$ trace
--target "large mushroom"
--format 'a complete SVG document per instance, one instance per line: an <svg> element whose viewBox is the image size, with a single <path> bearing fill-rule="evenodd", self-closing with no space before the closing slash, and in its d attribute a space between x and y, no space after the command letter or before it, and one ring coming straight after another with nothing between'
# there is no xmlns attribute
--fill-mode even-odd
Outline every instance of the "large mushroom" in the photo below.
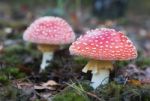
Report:
<svg viewBox="0 0 150 101"><path fill-rule="evenodd" d="M46 70L45 69L45 67L48 66L50 61L52 60L53 56L53 52L58 49L60 45L67 44L68 44L74 41L75 37L75 35L72 29L68 23L64 20L62 18L49 16L44 16L46 17L42 17L34 21L25 31L23 35L23 39L26 41L32 42L38 44L38 48L42 53L43 51L43 57L42 62L40 67L40 71Z"/></svg>
<svg viewBox="0 0 150 101"><path fill-rule="evenodd" d="M93 88L97 88L101 83L103 85L108 83L109 79L109 74L111 69L113 69L113 64L111 63L115 60L128 60L133 59L137 57L137 51L135 47L131 41L126 35L119 31L120 32L115 31L114 29L102 28L101 29L97 29L88 31L87 32L86 34L80 37L74 42L72 44L69 49L71 54L74 55L79 55L91 59L83 69L82 71L86 73L89 70L91 70L93 75L91 80L92 84L91 84Z"/></svg>

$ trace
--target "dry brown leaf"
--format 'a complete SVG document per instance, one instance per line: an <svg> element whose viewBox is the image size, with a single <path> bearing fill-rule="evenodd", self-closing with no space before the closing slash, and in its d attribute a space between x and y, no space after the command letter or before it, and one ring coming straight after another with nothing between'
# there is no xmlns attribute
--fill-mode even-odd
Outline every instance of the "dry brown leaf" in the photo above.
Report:
<svg viewBox="0 0 150 101"><path fill-rule="evenodd" d="M56 89L52 87L42 86L38 85L34 85L34 89L38 90L42 90L46 89L50 90L54 90Z"/></svg>
<svg viewBox="0 0 150 101"><path fill-rule="evenodd" d="M25 82L23 83L19 83L18 82L17 87L21 89L21 88L32 87L33 87L33 84Z"/></svg>
<svg viewBox="0 0 150 101"><path fill-rule="evenodd" d="M53 86L60 85L58 83L52 80L50 80L45 83L43 83L39 85L34 85L34 89L41 90L46 89L51 90L55 90L55 88L51 86Z"/></svg>
<svg viewBox="0 0 150 101"><path fill-rule="evenodd" d="M27 82L20 80L15 80L11 82L15 85L16 85L16 87L20 89L25 88L29 88L33 87L33 83Z"/></svg>
<svg viewBox="0 0 150 101"><path fill-rule="evenodd" d="M136 86L141 86L141 82L138 80L128 80L128 84L129 83Z"/></svg>
<svg viewBox="0 0 150 101"><path fill-rule="evenodd" d="M58 83L52 80L51 80L47 81L47 82L42 84L42 86L55 86L60 85Z"/></svg>

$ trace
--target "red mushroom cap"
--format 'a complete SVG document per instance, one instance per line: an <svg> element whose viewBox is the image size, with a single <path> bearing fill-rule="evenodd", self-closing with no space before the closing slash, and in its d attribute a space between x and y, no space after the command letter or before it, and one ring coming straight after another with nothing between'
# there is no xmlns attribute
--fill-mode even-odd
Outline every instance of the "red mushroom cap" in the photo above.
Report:
<svg viewBox="0 0 150 101"><path fill-rule="evenodd" d="M55 44L53 45L61 44L65 44L73 42L75 38L75 35L72 29L68 23L64 20L63 19L58 17L46 16L47 17L42 17L34 21L25 31L23 37L24 40L29 41L34 43L45 44Z"/></svg>
<svg viewBox="0 0 150 101"><path fill-rule="evenodd" d="M78 41L73 42L69 49L71 54L74 55L82 55L80 56L91 58L97 60L126 60L133 59L137 57L137 51L135 47L131 41L129 40L127 36L126 36L121 32L120 31L118 32L113 29L101 28L103 29L97 29L89 31L83 36L82 36L76 40Z"/></svg>

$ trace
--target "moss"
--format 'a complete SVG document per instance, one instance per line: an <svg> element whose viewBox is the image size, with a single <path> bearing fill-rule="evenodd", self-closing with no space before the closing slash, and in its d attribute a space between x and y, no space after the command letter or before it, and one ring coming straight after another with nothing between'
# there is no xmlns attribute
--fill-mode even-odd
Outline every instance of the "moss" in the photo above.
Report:
<svg viewBox="0 0 150 101"><path fill-rule="evenodd" d="M150 85L143 85L139 86L127 84L125 85L121 85L114 82L111 82L111 83L102 87L97 90L97 95L98 95L105 101L149 101L150 99Z"/></svg>
<svg viewBox="0 0 150 101"><path fill-rule="evenodd" d="M8 57L7 56L3 57L3 61L10 64L16 64L16 65L21 63L20 57L15 55L14 56Z"/></svg>
<svg viewBox="0 0 150 101"><path fill-rule="evenodd" d="M101 88L100 87L97 91L98 93L96 94L100 95L101 98L105 101L110 101L110 99L113 99L113 101L120 101L120 94L122 91L123 86L121 85L116 85L115 83L111 83L107 85L106 85Z"/></svg>
<svg viewBox="0 0 150 101"><path fill-rule="evenodd" d="M4 87L0 89L1 90L0 95L0 100L3 101L7 100L12 98L15 99L16 92L17 91L13 89L13 92L12 90L12 86L2 86ZM2 91L3 89L3 93Z"/></svg>
<svg viewBox="0 0 150 101"><path fill-rule="evenodd" d="M87 60L81 57L75 57L74 60L75 60L77 64L86 64L87 62Z"/></svg>
<svg viewBox="0 0 150 101"><path fill-rule="evenodd" d="M25 92L22 90L21 90L9 85L5 86L4 85L1 89L0 87L0 101L29 101L29 99L31 95L32 94L29 94Z"/></svg>
<svg viewBox="0 0 150 101"><path fill-rule="evenodd" d="M77 86L82 86L82 88L86 91L90 92L93 91L93 87L90 86L90 82L88 81L83 81L79 83L78 82Z"/></svg>
<svg viewBox="0 0 150 101"><path fill-rule="evenodd" d="M130 101L149 101L150 99L150 85L143 85L139 86L131 85L126 85L123 91L122 95L122 99L126 100L124 99L128 100L127 99Z"/></svg>
<svg viewBox="0 0 150 101"><path fill-rule="evenodd" d="M0 59L6 62L6 63L13 64L18 64L22 63L21 56L19 56L20 53L21 55L24 51L23 47L22 47L18 45L13 45L15 46L12 46L5 48L4 53L0 58L2 58Z"/></svg>
<svg viewBox="0 0 150 101"><path fill-rule="evenodd" d="M23 53L29 53L31 51L27 49L21 45L11 45L13 46L6 47L5 50L5 55L9 55L16 54L21 55Z"/></svg>
<svg viewBox="0 0 150 101"><path fill-rule="evenodd" d="M2 68L0 71L0 76L1 74L0 79L0 81L3 85L8 84L10 83L8 82L12 79L18 79L26 76L24 73L20 72L18 68L12 67L4 67L6 68Z"/></svg>
<svg viewBox="0 0 150 101"><path fill-rule="evenodd" d="M69 87L55 96L54 95L53 101L150 101L150 85L142 85L138 86L133 84L119 84L115 82L110 82L109 84L105 85L104 85L96 89L94 93L93 89L90 86L90 84L86 82L77 82L79 83L75 83L69 84ZM89 95L89 91L91 95L93 96Z"/></svg>
<svg viewBox="0 0 150 101"><path fill-rule="evenodd" d="M129 61L116 61L114 65L116 65L114 66L119 68L127 66L129 63Z"/></svg>
<svg viewBox="0 0 150 101"><path fill-rule="evenodd" d="M18 64L23 64L24 60L26 57L26 56L31 55L34 57L35 55L35 57L39 57L40 56L40 52L37 51L39 50L35 50L32 46L30 46L27 48L22 45L18 45L20 44L17 45L13 45L5 48L4 51L4 55L3 53L0 57L0 60L4 61L5 63L14 64L15 64L16 67Z"/></svg>
<svg viewBox="0 0 150 101"><path fill-rule="evenodd" d="M3 75L1 75L0 78L0 83L6 85L9 83L9 80L7 76Z"/></svg>
<svg viewBox="0 0 150 101"><path fill-rule="evenodd" d="M78 94L77 92L73 91L69 91L58 95L53 98L53 101L91 101L89 99L82 94Z"/></svg>
<svg viewBox="0 0 150 101"><path fill-rule="evenodd" d="M150 66L150 58L149 57L145 58L143 57L139 57L136 61L137 66L138 66L143 69L149 66Z"/></svg>
<svg viewBox="0 0 150 101"><path fill-rule="evenodd" d="M92 90L92 86L91 88L87 82L78 83L80 82L77 83L69 84L69 88L66 89L62 92L56 95L53 99L53 101L90 101L90 100L86 93L87 91L91 91Z"/></svg>
<svg viewBox="0 0 150 101"><path fill-rule="evenodd" d="M11 76L17 79L20 78L25 77L25 74L19 71L19 69L14 67L8 67L2 70L4 74L5 73L7 76Z"/></svg>

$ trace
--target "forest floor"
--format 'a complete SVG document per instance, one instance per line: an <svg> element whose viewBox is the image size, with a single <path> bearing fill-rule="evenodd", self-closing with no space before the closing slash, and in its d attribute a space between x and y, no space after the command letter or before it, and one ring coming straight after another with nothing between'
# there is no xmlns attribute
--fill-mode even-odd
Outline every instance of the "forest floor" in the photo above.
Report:
<svg viewBox="0 0 150 101"><path fill-rule="evenodd" d="M95 91L90 85L91 73L82 73L82 69L86 64L88 60L81 57L71 56L68 51L69 45L65 46L61 49L55 52L54 57L50 64L43 73L39 73L39 68L41 61L42 57L42 53L37 49L36 44L25 42L22 38L22 34L28 25L21 22L15 24L15 25L11 22L5 21L0 22L0 57L0 101L62 101L150 101L150 40L150 32L145 24L146 23L138 23L138 21L132 22L128 19L128 20L121 19L121 20L101 22L97 24L102 25L112 26L118 29L125 31L130 38L135 42L138 49L138 58L134 60L130 61L116 61L114 64L115 70L111 71L110 80L109 84L98 87ZM84 29L83 27L79 29Z"/></svg>

